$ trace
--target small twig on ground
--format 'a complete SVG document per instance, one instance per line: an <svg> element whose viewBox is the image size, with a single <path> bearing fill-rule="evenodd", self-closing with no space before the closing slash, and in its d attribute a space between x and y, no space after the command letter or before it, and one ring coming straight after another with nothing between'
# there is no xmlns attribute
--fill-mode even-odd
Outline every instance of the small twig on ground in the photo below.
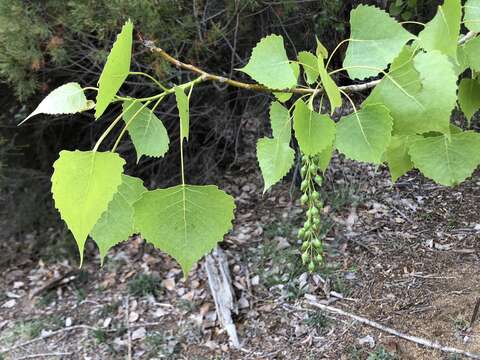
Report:
<svg viewBox="0 0 480 360"><path fill-rule="evenodd" d="M59 353L50 353L36 354L28 355L16 358L16 360L32 359L39 358L52 357L63 356L67 356L73 354L70 352L66 352L62 353L58 352Z"/></svg>
<svg viewBox="0 0 480 360"><path fill-rule="evenodd" d="M20 348L25 347L36 342L52 337L67 331L72 331L80 329L92 330L94 331L98 329L96 328L91 326L85 325L75 325L73 326L54 331L46 335L27 341L26 342L15 345L9 348L0 349L0 354L6 353L14 350Z"/></svg>
<svg viewBox="0 0 480 360"><path fill-rule="evenodd" d="M474 359L480 359L480 354L474 353L451 347L442 345L438 342L402 333L394 329L360 316L355 315L338 308L331 306L321 304L316 302L310 301L309 304L322 310L348 317L363 324L370 326L379 330L401 338L408 341L430 348L438 350L443 352L459 354Z"/></svg>
<svg viewBox="0 0 480 360"><path fill-rule="evenodd" d="M66 332L73 331L80 329L83 329L91 331L97 331L102 329L95 327L87 325L74 325L74 326L63 328L33 339L13 346L9 348L0 349L0 354L11 352L11 351L28 346L36 342L50 338L54 336L59 335ZM151 327L163 325L165 324L161 322L151 322L149 323L141 323L133 324L129 325L130 328L147 327ZM116 332L120 329L109 329L108 332Z"/></svg>

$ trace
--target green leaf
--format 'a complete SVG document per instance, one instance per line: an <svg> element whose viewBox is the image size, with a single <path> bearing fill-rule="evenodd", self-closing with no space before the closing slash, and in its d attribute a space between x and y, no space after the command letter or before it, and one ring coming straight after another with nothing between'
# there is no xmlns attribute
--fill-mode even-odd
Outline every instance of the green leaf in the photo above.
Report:
<svg viewBox="0 0 480 360"><path fill-rule="evenodd" d="M277 139L263 138L258 140L256 150L257 157L264 182L264 193L271 187L283 178L293 166L295 153L288 143L281 142Z"/></svg>
<svg viewBox="0 0 480 360"><path fill-rule="evenodd" d="M457 59L457 44L460 31L460 25L462 13L461 4L461 0L445 0L443 5L438 7L437 13L431 21L427 23L423 30L418 35L418 44L424 49L428 51L437 50L455 60Z"/></svg>
<svg viewBox="0 0 480 360"><path fill-rule="evenodd" d="M270 117L272 132L273 137L283 143L289 144L291 139L291 129L290 114L288 110L278 102L273 102L270 108Z"/></svg>
<svg viewBox="0 0 480 360"><path fill-rule="evenodd" d="M25 122L30 118L38 114L48 114L52 115L61 114L73 114L92 109L95 105L94 101L89 101L85 96L83 89L78 83L70 82L55 89L46 96L32 113L25 118L19 125L23 124Z"/></svg>
<svg viewBox="0 0 480 360"><path fill-rule="evenodd" d="M132 47L132 42L133 24L130 20L126 22L113 45L111 52L108 56L107 61L98 81L99 88L96 99L97 102L95 116L97 119L102 115L117 93L127 77L130 70Z"/></svg>
<svg viewBox="0 0 480 360"><path fill-rule="evenodd" d="M461 109L464 113L468 121L469 126L471 120L473 116L480 108L480 84L477 79L468 79L464 78L466 79L462 79L459 85L458 97L458 101Z"/></svg>
<svg viewBox="0 0 480 360"><path fill-rule="evenodd" d="M329 54L328 51L325 46L321 43L317 37L316 38L316 42L317 46L316 51L316 56L319 58L327 59Z"/></svg>
<svg viewBox="0 0 480 360"><path fill-rule="evenodd" d="M139 161L142 155L157 157L161 157L168 151L169 145L169 138L166 130L161 120L148 108L142 108L142 104L138 102L132 104L133 101L123 101L123 110L124 112L123 119L126 124L136 114L135 119L129 124L128 131L136 150L137 154L137 162Z"/></svg>
<svg viewBox="0 0 480 360"><path fill-rule="evenodd" d="M464 23L468 30L475 32L480 32L480 0L467 0L464 6L465 15L464 13Z"/></svg>
<svg viewBox="0 0 480 360"><path fill-rule="evenodd" d="M468 57L465 51L465 45L459 45L457 48L457 61L456 63L453 59L452 62L453 67L454 65L455 72L457 76L463 73L469 66L469 62Z"/></svg>
<svg viewBox="0 0 480 360"><path fill-rule="evenodd" d="M464 44L463 48L464 50L464 55L466 59L467 66L474 70L478 72L480 71L480 37L477 37L473 39Z"/></svg>
<svg viewBox="0 0 480 360"><path fill-rule="evenodd" d="M181 264L185 278L193 264L213 249L216 245L232 227L233 213L235 207L233 198L213 185L205 186L180 185L170 188L151 191L144 193L139 201L134 204L134 216L135 230L141 232L144 238L156 247L174 257Z"/></svg>
<svg viewBox="0 0 480 360"><path fill-rule="evenodd" d="M298 100L295 104L294 115L294 125L295 135L302 153L306 155L313 155L321 153L325 149L333 143L335 136L335 124L328 116L320 114L314 111L310 110L302 100Z"/></svg>
<svg viewBox="0 0 480 360"><path fill-rule="evenodd" d="M303 67L306 75L306 81L308 84L312 84L316 82L318 78L319 74L318 69L318 61L317 57L313 54L307 51L301 51L298 55L298 60Z"/></svg>
<svg viewBox="0 0 480 360"><path fill-rule="evenodd" d="M59 211L61 216L73 234L79 248L81 263L83 262L83 255L84 245L88 235L101 216L107 209L109 204L122 181L122 173L125 162L118 154L109 152L77 151L61 151L59 157L54 164L54 172L52 176L52 190L55 206Z"/></svg>
<svg viewBox="0 0 480 360"><path fill-rule="evenodd" d="M278 101L283 102L285 102L289 100L293 95L293 93L287 93L277 92L272 93L274 94ZM300 74L300 68L299 64L295 62L291 62L290 65L291 68L294 73L294 75L298 82L298 78Z"/></svg>
<svg viewBox="0 0 480 360"><path fill-rule="evenodd" d="M460 133L452 134L450 140L444 135L433 137L427 137L413 142L410 146L409 154L415 166L427 177L442 185L452 186L460 183L470 176L480 163L480 134L470 131Z"/></svg>
<svg viewBox="0 0 480 360"><path fill-rule="evenodd" d="M334 146L333 143L320 152L317 156L319 157L318 166L322 172L326 171L330 163L333 154L333 150Z"/></svg>
<svg viewBox="0 0 480 360"><path fill-rule="evenodd" d="M282 179L288 172L291 168L294 162L294 151L289 145L291 138L291 124L289 111L278 102L273 102L270 109L270 117L273 139L265 138L259 139L257 143L257 157L261 170L264 181L264 193L272 186Z"/></svg>
<svg viewBox="0 0 480 360"><path fill-rule="evenodd" d="M450 115L456 104L456 86L457 76L448 57L436 51L425 53L420 53L413 58L413 52L410 47L406 47L392 64L389 76L384 78L374 89L363 104L385 104L394 120L394 134L411 134L437 131L448 134L449 132Z"/></svg>
<svg viewBox="0 0 480 360"><path fill-rule="evenodd" d="M183 89L180 87L175 87L175 93L178 111L179 111L180 123L180 140L186 139L188 142L189 132L189 100Z"/></svg>
<svg viewBox="0 0 480 360"><path fill-rule="evenodd" d="M350 39L343 65L352 79L364 79L369 77L378 75L380 71L376 69L385 69L394 59L409 40L415 37L403 28L397 21L392 18L384 11L372 6L360 5L352 11L350 16L351 32ZM365 66L370 68L348 68L353 66Z"/></svg>
<svg viewBox="0 0 480 360"><path fill-rule="evenodd" d="M98 246L102 264L109 249L119 243L128 239L134 232L134 222L133 224L134 212L133 205L147 189L143 185L143 180L122 174L122 182L112 200L109 204L107 209L95 225L90 234L92 238Z"/></svg>
<svg viewBox="0 0 480 360"><path fill-rule="evenodd" d="M321 79L322 84L325 91L329 100L331 109L331 114L333 114L334 110L338 107L342 105L342 100L340 91L338 87L331 77L328 73L324 65L324 60L318 57L318 68Z"/></svg>
<svg viewBox="0 0 480 360"><path fill-rule="evenodd" d="M364 162L368 162L378 164L382 162L382 156L386 149L390 141L393 122L388 110L385 106L378 104L363 107L360 111L341 118L337 125L336 146L338 150L350 159Z"/></svg>
<svg viewBox="0 0 480 360"><path fill-rule="evenodd" d="M296 85L297 80L291 67L284 47L283 36L273 34L262 38L252 51L252 54L248 63L245 67L239 70L247 74L259 83L272 89L288 89Z"/></svg>
<svg viewBox="0 0 480 360"><path fill-rule="evenodd" d="M410 156L408 152L409 146L413 139L417 140L420 136L412 135L396 135L392 136L391 140L385 153L385 159L388 165L391 174L392 182L396 182L399 177L400 177L412 169L413 169L413 164L411 160Z"/></svg>

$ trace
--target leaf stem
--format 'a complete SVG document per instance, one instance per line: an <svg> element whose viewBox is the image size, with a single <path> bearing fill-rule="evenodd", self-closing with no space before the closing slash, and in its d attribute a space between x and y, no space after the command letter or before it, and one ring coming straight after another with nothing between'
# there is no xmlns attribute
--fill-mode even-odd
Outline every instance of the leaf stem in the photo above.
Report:
<svg viewBox="0 0 480 360"><path fill-rule="evenodd" d="M165 91L169 89L162 84L156 79L152 76L146 73L142 72L129 72L130 75L138 75L146 77L152 81L159 87L163 90Z"/></svg>
<svg viewBox="0 0 480 360"><path fill-rule="evenodd" d="M135 98L126 110L121 112L112 122L109 126L102 134L97 141L92 151L95 152L97 151L99 147L102 142L115 126L122 118L123 114L130 109L132 105L138 101Z"/></svg>

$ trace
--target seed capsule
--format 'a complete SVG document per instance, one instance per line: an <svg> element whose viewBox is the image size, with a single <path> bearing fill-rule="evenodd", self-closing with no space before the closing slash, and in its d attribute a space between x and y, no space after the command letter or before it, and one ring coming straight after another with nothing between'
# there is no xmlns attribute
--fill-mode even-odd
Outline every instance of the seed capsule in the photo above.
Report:
<svg viewBox="0 0 480 360"><path fill-rule="evenodd" d="M314 179L315 182L320 186L322 185L322 181L323 181L321 176L317 175L316 175Z"/></svg>
<svg viewBox="0 0 480 360"><path fill-rule="evenodd" d="M309 256L308 252L306 252L302 253L302 256L301 256L303 264L306 264L309 258Z"/></svg>
<svg viewBox="0 0 480 360"><path fill-rule="evenodd" d="M302 228L298 230L298 237L300 238L304 238L305 236L305 229Z"/></svg>
<svg viewBox="0 0 480 360"><path fill-rule="evenodd" d="M322 245L320 240L316 238L317 239L312 240L314 241L312 242L315 248L319 249L323 246Z"/></svg>
<svg viewBox="0 0 480 360"><path fill-rule="evenodd" d="M312 261L311 260L308 266L308 270L311 272L313 272L315 269L315 263Z"/></svg>
<svg viewBox="0 0 480 360"><path fill-rule="evenodd" d="M319 211L315 206L310 209L309 210L312 215L315 216L319 214Z"/></svg>
<svg viewBox="0 0 480 360"><path fill-rule="evenodd" d="M303 194L300 199L302 205L304 205L308 200L309 199L307 194Z"/></svg>
<svg viewBox="0 0 480 360"><path fill-rule="evenodd" d="M320 198L320 194L316 191L313 191L311 195L312 199L317 200Z"/></svg>
<svg viewBox="0 0 480 360"><path fill-rule="evenodd" d="M321 254L317 254L316 256L316 260L318 263L322 263L323 262L323 258Z"/></svg>
<svg viewBox="0 0 480 360"><path fill-rule="evenodd" d="M315 225L319 225L320 223L321 222L319 217L315 217L313 218L313 222Z"/></svg>
<svg viewBox="0 0 480 360"><path fill-rule="evenodd" d="M309 172L313 175L315 175L316 174L318 170L317 166L313 163L311 164L310 164L309 168Z"/></svg>
<svg viewBox="0 0 480 360"><path fill-rule="evenodd" d="M308 182L307 180L303 180L301 184L301 191L305 191L306 190L308 186Z"/></svg>
<svg viewBox="0 0 480 360"><path fill-rule="evenodd" d="M305 178L306 173L308 169L306 165L305 165L303 166L302 167L300 172L301 174L302 179L304 176Z"/></svg>
<svg viewBox="0 0 480 360"><path fill-rule="evenodd" d="M311 224L310 220L307 219L304 224L304 229L307 230L311 227Z"/></svg>
<svg viewBox="0 0 480 360"><path fill-rule="evenodd" d="M304 241L301 246L301 249L304 253L307 250L310 244L308 241Z"/></svg>

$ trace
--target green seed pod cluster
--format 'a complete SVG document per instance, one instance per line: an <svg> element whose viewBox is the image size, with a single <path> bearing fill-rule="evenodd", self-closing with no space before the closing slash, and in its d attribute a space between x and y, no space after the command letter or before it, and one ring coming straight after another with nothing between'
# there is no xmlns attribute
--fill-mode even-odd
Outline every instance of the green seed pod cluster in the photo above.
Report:
<svg viewBox="0 0 480 360"><path fill-rule="evenodd" d="M301 205L306 207L306 219L302 228L298 232L298 237L302 240L301 253L302 262L307 267L310 272L314 272L317 267L323 262L323 247L322 242L319 237L320 229L320 215L323 204L318 191L316 190L322 183L321 169L317 166L319 159L315 156L309 156L303 155L301 172L302 181L300 187L303 194L300 199Z"/></svg>

